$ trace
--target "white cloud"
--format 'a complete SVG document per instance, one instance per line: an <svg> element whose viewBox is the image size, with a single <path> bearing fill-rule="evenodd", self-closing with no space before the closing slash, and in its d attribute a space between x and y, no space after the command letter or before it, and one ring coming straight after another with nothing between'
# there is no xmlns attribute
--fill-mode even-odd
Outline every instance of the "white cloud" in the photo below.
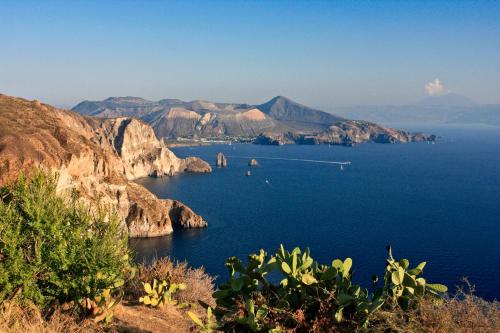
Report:
<svg viewBox="0 0 500 333"><path fill-rule="evenodd" d="M435 80L430 82L425 85L425 89L426 89L428 95L433 96L440 95L445 93L449 91L446 89L445 88L441 81L437 78Z"/></svg>

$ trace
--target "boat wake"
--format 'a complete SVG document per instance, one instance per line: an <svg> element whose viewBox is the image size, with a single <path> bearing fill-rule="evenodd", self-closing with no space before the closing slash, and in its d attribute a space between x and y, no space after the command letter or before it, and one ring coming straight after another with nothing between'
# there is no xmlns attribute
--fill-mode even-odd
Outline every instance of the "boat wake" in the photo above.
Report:
<svg viewBox="0 0 500 333"><path fill-rule="evenodd" d="M337 161L317 160L307 159L287 158L271 157L241 156L226 156L229 158L234 158L249 159L254 158L258 160L274 160L295 161L304 162L315 163L332 164L339 165L350 165L352 161Z"/></svg>

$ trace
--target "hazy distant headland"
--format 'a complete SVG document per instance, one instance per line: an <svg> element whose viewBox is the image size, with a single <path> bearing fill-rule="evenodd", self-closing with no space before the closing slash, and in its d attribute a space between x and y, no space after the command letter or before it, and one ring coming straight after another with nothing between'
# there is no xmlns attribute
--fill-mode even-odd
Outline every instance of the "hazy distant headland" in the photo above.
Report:
<svg viewBox="0 0 500 333"><path fill-rule="evenodd" d="M471 124L500 125L500 104L484 104L478 103L462 95L454 93L449 93L444 95L434 96L430 96L415 103L403 105L374 105L328 108L328 110L349 118L356 119L362 119L385 124L396 123L416 123L439 124Z"/></svg>

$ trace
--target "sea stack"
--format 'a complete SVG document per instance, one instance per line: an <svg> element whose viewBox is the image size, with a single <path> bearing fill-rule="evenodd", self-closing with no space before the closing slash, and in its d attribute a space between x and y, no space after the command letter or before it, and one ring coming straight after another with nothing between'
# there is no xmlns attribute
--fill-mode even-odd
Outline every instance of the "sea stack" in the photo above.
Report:
<svg viewBox="0 0 500 333"><path fill-rule="evenodd" d="M168 175L171 177L173 177L175 174L175 169L173 165L171 165L170 168Z"/></svg>
<svg viewBox="0 0 500 333"><path fill-rule="evenodd" d="M223 153L219 152L217 155L216 162L216 166L219 167L227 167L227 160Z"/></svg>
<svg viewBox="0 0 500 333"><path fill-rule="evenodd" d="M251 167L258 166L259 164L257 160L255 159L251 159L248 163L249 166Z"/></svg>

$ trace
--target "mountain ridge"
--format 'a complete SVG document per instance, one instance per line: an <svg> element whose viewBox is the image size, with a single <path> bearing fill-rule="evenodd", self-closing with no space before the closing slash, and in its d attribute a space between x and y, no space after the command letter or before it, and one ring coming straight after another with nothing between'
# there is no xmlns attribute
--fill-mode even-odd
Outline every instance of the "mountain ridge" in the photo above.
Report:
<svg viewBox="0 0 500 333"><path fill-rule="evenodd" d="M157 136L169 139L185 138L196 139L202 138L207 139L249 140L257 139L254 143L264 143L263 136L274 137L287 137L316 136L318 140L296 140L295 143L313 142L346 145L365 142L409 142L415 139L424 140L424 136L409 136L404 132L378 126L369 122L354 122L346 118L301 104L283 96L275 96L265 103L252 105L244 103L220 103L202 100L197 100L186 102L176 99L162 99L158 101L150 101L137 97L128 96L108 98L103 101L83 101L71 109L82 114L106 118L119 116L138 117L152 126ZM385 134L388 138L384 140L376 139ZM290 139L281 142L292 143Z"/></svg>

